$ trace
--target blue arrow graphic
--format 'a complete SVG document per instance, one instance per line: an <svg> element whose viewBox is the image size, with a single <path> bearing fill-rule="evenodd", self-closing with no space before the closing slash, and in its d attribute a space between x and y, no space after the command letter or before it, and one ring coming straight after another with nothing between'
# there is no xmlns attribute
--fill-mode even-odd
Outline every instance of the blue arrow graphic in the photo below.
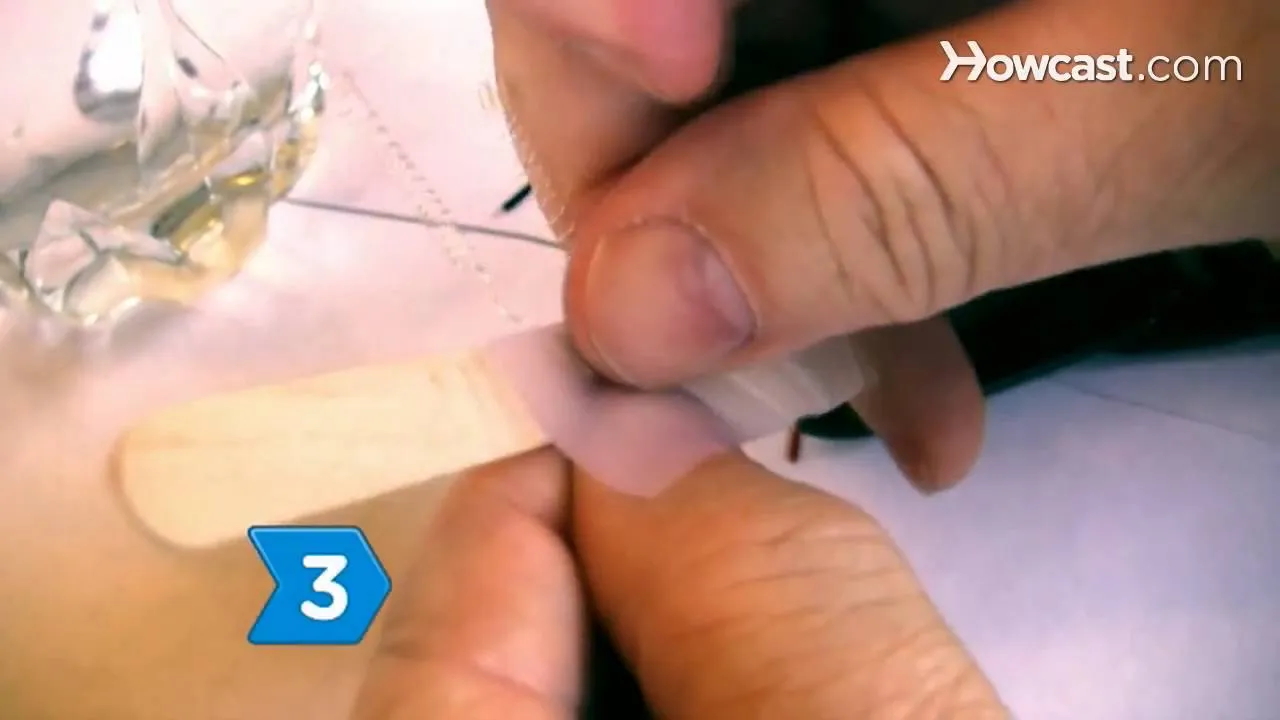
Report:
<svg viewBox="0 0 1280 720"><path fill-rule="evenodd" d="M353 527L262 526L249 529L248 537L276 584L248 635L249 642L256 645L354 645L361 641L376 617L391 589L390 579L362 531Z"/></svg>

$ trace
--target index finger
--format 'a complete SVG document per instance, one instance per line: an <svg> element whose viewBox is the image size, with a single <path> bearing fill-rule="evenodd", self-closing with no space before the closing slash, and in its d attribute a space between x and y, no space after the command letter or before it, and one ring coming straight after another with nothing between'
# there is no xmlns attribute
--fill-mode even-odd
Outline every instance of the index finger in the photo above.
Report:
<svg viewBox="0 0 1280 720"><path fill-rule="evenodd" d="M585 611L573 559L560 534L567 510L568 469L560 455L548 449L490 466L463 477L450 492L425 536L423 551L409 576L394 587L382 637L353 714L360 720L415 718L482 720L569 720L578 703Z"/></svg>
<svg viewBox="0 0 1280 720"><path fill-rule="evenodd" d="M610 177L616 175L664 138L678 122L679 114L619 68L618 56L627 52L588 37L590 31L574 25L576 15L552 9L542 0L490 0L488 7L493 36L497 84L514 140L542 210L560 239L572 238L573 221ZM711 83L718 61L722 30L719 0L699 0L683 3L696 17L690 21L699 27L680 45L706 57L690 62L677 62L671 75L691 94ZM652 15L648 0L603 0L583 5L613 11L633 6L635 11L623 14L637 19ZM637 32L635 23L620 22L619 36Z"/></svg>

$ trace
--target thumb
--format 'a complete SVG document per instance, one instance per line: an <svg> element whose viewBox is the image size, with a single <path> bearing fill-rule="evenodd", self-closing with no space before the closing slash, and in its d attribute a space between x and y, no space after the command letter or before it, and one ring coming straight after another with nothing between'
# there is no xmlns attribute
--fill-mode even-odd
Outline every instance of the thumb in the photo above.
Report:
<svg viewBox="0 0 1280 720"><path fill-rule="evenodd" d="M867 514L832 497L775 476L737 453L711 460L653 500L620 495L588 478L575 479L572 534L595 606L630 665L657 716L677 720L697 718L767 717L779 720L841 718L1005 718L997 696L938 615L888 537Z"/></svg>
<svg viewBox="0 0 1280 720"><path fill-rule="evenodd" d="M1272 155L1241 149L1274 147L1271 89L1213 77L1193 82L967 82L963 69L950 83L939 80L947 61L937 37L926 37L855 59L722 105L681 129L611 187L604 200L579 219L566 290L569 320L579 346L599 367L634 385L660 385L810 345L822 338L863 328L922 319L988 291L1129 255L1257 234L1274 226ZM1170 2L1152 22L1150 3L1060 3L1044 0L1008 8L945 33L957 48L972 38L987 55L1114 54L1127 47L1137 75L1152 56L1239 56L1245 69L1266 66L1248 27L1275 22L1261 3L1241 2L1238 14L1197 3Z"/></svg>

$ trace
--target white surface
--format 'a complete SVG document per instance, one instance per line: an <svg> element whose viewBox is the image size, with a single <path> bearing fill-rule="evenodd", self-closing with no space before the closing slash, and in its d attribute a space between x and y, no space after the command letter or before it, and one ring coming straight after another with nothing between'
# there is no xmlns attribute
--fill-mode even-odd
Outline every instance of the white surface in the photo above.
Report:
<svg viewBox="0 0 1280 720"><path fill-rule="evenodd" d="M1073 372L998 396L992 404L987 449L972 477L960 489L932 499L921 499L895 479L893 463L875 446L824 447L807 461L798 474L867 507L890 529L916 567L935 599L1021 719L1034 720L1085 718L1104 720L1263 720L1273 717L1280 697L1280 630L1276 625L1276 549L1280 539L1280 446L1206 421L1134 404L1161 384L1140 376L1108 398L1071 387ZM1280 429L1280 411L1264 391L1280 376L1280 347L1263 353L1271 363L1246 381L1237 376L1227 384L1252 382L1259 396L1237 399L1242 417L1270 411L1271 432ZM1215 396L1211 382L1173 395ZM777 459L776 443L761 454Z"/></svg>
<svg viewBox="0 0 1280 720"><path fill-rule="evenodd" d="M955 492L925 500L909 490L875 444L810 445L804 463L790 472L866 505L894 532L942 608L1022 720L1271 720L1280 706L1280 560L1280 342L1240 350L1145 364L1096 363L1011 392L993 402L987 450L972 478ZM216 296L196 317L157 325L92 366L58 373L49 359L38 359L38 373L0 373L0 644L16 650L0 656L0 698L16 698L21 718L59 718L36 693L72 683L100 720L168 718L155 708L180 706L208 697L208 718L266 718L285 701L297 717L335 718L359 672L356 660L316 661L320 651L275 656L270 666L238 636L266 595L252 560L236 560L244 598L221 591L228 577L192 559L176 560L144 544L108 500L100 471L111 439L123 422L149 406L206 391L350 364L472 344L507 329L474 279L451 267L440 251L440 233L416 225L285 206L278 209L272 242L243 279ZM331 67L356 78L389 129L463 222L488 223L495 206L522 182L497 115L482 108L479 85L488 74L488 43L480 1L334 3L329 29ZM341 98L348 118L331 123L322 158L297 197L413 215L422 193ZM539 321L557 315L559 257L530 245L472 237L506 301ZM416 522L404 513L428 504L403 500L358 512L383 554L403 554ZM140 641L137 633L175 606L205 608L197 628ZM109 601L64 578L102 572L127 560L133 568ZM102 652L133 648L117 670L98 669ZM528 208L505 226L546 233ZM265 671L275 680L267 701L255 684ZM762 457L778 459L780 440L758 445ZM329 702L315 700L313 688L327 686Z"/></svg>

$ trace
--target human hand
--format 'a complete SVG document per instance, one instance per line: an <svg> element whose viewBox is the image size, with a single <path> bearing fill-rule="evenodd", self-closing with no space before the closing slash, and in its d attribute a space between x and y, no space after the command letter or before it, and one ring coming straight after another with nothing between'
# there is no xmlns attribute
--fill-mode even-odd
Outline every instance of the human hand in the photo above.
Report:
<svg viewBox="0 0 1280 720"><path fill-rule="evenodd" d="M1005 718L995 693L933 608L889 538L868 515L836 498L778 477L736 453L715 457L650 500L624 496L572 471L555 452L544 451L480 470L459 481L445 500L424 539L416 569L394 590L377 653L357 704L356 719L572 720L581 699L587 605L599 614L639 681L656 716L676 720L699 718L841 719L853 717L898 720Z"/></svg>
<svg viewBox="0 0 1280 720"><path fill-rule="evenodd" d="M981 445L982 399L964 353L938 313L984 292L1127 256L1214 241L1273 234L1279 229L1280 87L1265 75L1279 60L1272 49L1280 15L1267 0L1230 0L1216 5L1179 0L1028 0L936 34L884 48L722 103L716 89L769 57L811 66L841 55L840 29L848 29L849 0L601 0L579 3L548 0L489 0L500 89L539 199L558 233L571 241L567 294L568 323L583 354L603 372L639 386L658 386L809 345L826 336L854 332L877 381L854 405L912 479L927 489L946 487L965 474ZM1151 56L1239 56L1245 80L1155 83L941 82L940 38L978 41L987 54L1134 53L1137 70ZM883 1L927 20L956 3Z"/></svg>

